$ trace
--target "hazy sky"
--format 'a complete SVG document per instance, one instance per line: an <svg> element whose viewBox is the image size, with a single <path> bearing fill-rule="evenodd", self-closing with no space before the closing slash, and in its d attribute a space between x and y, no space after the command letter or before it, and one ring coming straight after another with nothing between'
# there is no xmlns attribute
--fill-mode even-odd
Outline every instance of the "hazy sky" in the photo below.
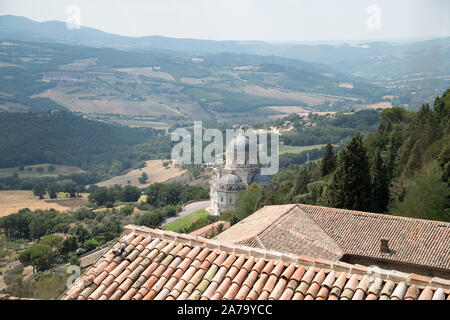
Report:
<svg viewBox="0 0 450 320"><path fill-rule="evenodd" d="M157 35L222 40L306 41L339 40L436 37L450 36L450 1L444 0L300 0L110 0L0 0L0 15L9 14L24 16L37 21L57 20L66 21L68 16L67 9L70 5L77 5L80 9L81 25L95 28L112 33L132 36Z"/></svg>

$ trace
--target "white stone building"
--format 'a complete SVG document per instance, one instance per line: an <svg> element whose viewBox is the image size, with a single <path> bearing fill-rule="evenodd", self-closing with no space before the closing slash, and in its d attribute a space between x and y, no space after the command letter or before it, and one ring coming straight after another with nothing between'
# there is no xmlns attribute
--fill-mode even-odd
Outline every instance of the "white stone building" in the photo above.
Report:
<svg viewBox="0 0 450 320"><path fill-rule="evenodd" d="M260 174L260 168L257 161L250 161L250 142L249 137L243 134L242 130L229 144L226 151L226 162L225 166L221 166L217 169L210 182L210 206L207 210L213 215L219 215L228 209L235 210L237 205L238 192L248 188L254 182L263 185L274 185L269 177Z"/></svg>

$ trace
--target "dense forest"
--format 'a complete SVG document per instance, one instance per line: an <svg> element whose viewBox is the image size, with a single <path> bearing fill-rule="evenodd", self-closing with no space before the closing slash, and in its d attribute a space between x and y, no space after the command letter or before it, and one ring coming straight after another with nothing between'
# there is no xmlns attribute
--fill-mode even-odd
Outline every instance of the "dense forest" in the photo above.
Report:
<svg viewBox="0 0 450 320"><path fill-rule="evenodd" d="M99 172L105 177L109 175L117 175L131 168L143 167L145 160L165 158L170 155L171 147L169 137L160 136L160 132L150 128L131 128L89 120L73 114L59 111L40 113L0 112L0 147L1 153L0 164L1 168L29 165L43 163L51 163L76 166L86 170L91 174ZM21 132L17 133L18 127Z"/></svg>
<svg viewBox="0 0 450 320"><path fill-rule="evenodd" d="M224 218L235 222L247 216L263 206L269 204L302 203L412 217L416 218L446 221L450 221L450 88L442 96L435 99L433 108L426 104L421 107L418 112L408 111L398 107L382 110L377 131L364 136L358 131L346 145L338 153L329 142L319 163L300 165L292 164L286 169L279 172L273 179L280 184L275 192L271 189L264 189L255 184L239 195L239 208L234 212L224 212Z"/></svg>

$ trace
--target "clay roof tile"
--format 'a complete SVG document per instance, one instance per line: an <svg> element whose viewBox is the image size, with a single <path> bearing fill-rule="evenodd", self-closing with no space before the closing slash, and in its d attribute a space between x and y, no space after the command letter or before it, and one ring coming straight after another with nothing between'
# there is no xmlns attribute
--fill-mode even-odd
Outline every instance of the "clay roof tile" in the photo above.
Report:
<svg viewBox="0 0 450 320"><path fill-rule="evenodd" d="M125 227L124 230L134 230L132 236L124 236L101 256L93 266L62 295L60 299L92 300L96 299L105 300L187 299L198 300L218 299L261 300L269 299L318 300L331 299L356 300L449 299L450 281L438 278L432 278L392 271L380 270L380 277L371 278L371 269L341 262L337 263L305 257L296 258L295 256L262 249L254 250L244 246L237 247L196 237L142 227ZM305 270L305 264L311 265Z"/></svg>

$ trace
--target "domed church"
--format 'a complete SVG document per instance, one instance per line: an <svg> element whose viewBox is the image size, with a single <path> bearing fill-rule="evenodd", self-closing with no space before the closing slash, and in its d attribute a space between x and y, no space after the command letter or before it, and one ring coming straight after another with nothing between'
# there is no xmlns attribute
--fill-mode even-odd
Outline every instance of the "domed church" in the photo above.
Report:
<svg viewBox="0 0 450 320"><path fill-rule="evenodd" d="M210 206L207 210L213 215L219 215L223 212L230 209L233 210L237 208L237 200L239 191L247 189L253 182L262 185L274 185L269 176L260 175L260 168L257 161L250 161L250 140L248 136L244 135L243 130L240 130L237 136L233 138L227 147L226 154L226 164L216 169L216 173L214 174L210 183Z"/></svg>

